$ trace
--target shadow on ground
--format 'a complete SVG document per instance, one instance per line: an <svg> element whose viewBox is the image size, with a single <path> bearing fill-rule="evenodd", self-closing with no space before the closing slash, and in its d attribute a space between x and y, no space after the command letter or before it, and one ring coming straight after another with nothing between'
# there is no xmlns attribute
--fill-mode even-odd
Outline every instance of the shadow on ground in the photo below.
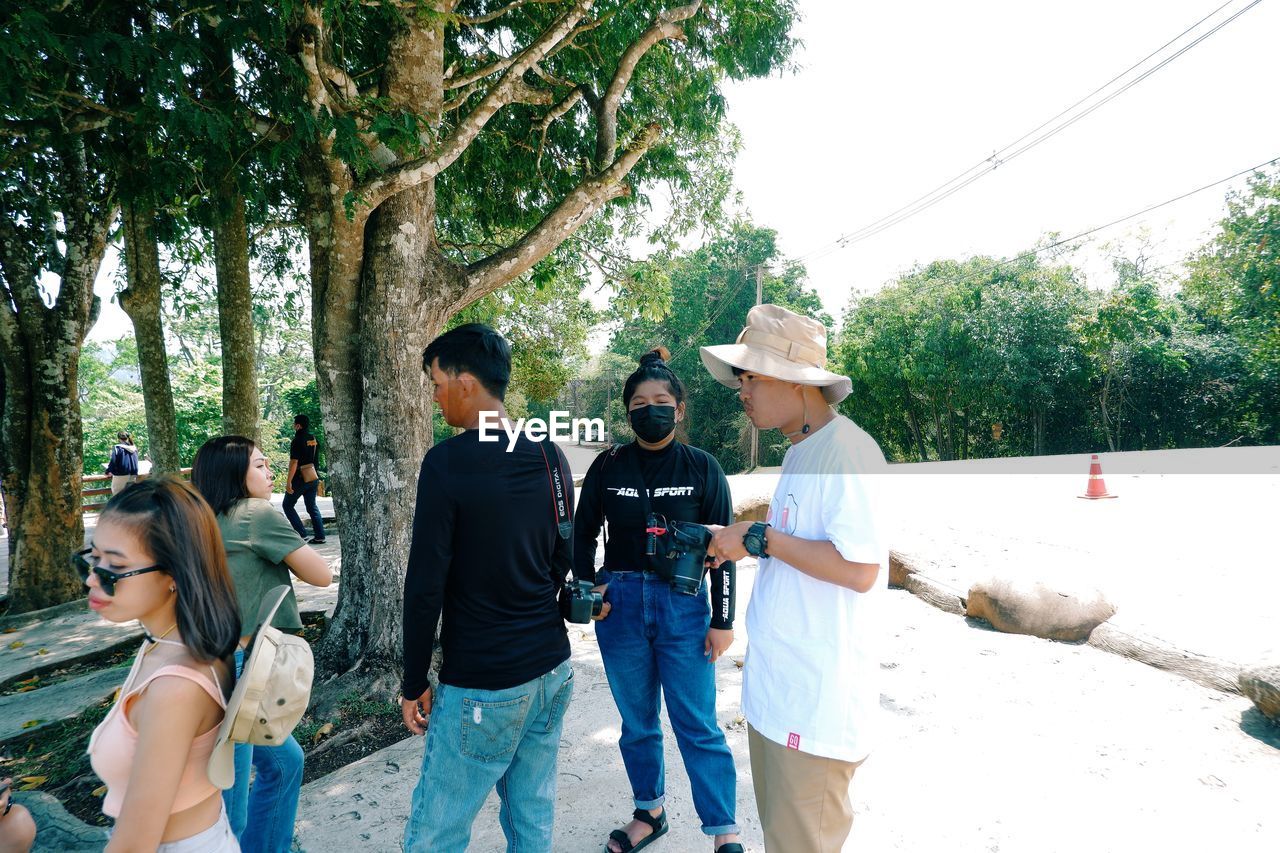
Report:
<svg viewBox="0 0 1280 853"><path fill-rule="evenodd" d="M1280 750L1280 724L1274 722L1264 715L1255 707L1250 707L1241 714L1240 728L1244 733L1261 742Z"/></svg>

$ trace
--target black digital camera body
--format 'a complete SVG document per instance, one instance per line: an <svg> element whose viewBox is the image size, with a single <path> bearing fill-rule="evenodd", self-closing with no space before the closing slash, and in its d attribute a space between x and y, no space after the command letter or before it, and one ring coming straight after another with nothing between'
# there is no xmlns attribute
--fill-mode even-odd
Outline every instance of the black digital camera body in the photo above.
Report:
<svg viewBox="0 0 1280 853"><path fill-rule="evenodd" d="M588 623L601 612L603 605L603 598L601 593L593 591L594 583L583 580L566 581L560 592L559 605L561 614L566 622L581 624Z"/></svg>
<svg viewBox="0 0 1280 853"><path fill-rule="evenodd" d="M706 526L692 522L670 521L656 514L650 513L646 530L646 555L663 557L658 574L669 582L676 591L689 595L697 595L705 572L708 548L713 534Z"/></svg>

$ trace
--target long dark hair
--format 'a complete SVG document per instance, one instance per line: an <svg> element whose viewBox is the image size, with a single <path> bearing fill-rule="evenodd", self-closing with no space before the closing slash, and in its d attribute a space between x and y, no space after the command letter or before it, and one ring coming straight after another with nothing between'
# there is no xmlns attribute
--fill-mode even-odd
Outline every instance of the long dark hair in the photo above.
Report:
<svg viewBox="0 0 1280 853"><path fill-rule="evenodd" d="M216 515L222 515L240 500L250 497L245 482L251 456L257 445L250 439L236 434L209 439L198 450L193 462L191 478L194 486L208 502Z"/></svg>
<svg viewBox="0 0 1280 853"><path fill-rule="evenodd" d="M625 382L623 392L623 408L629 408L630 401L637 387L645 381L656 380L665 382L677 405L684 402L685 389L681 381L667 363L671 356L666 347L658 346L641 356L638 369L631 374Z"/></svg>
<svg viewBox="0 0 1280 853"><path fill-rule="evenodd" d="M171 476L161 476L148 479L120 492L108 501L99 522L109 520L130 529L140 538L155 561L172 578L177 591L177 624L184 643L196 659L205 662L225 660L233 653L241 635L239 612L220 531L212 508L190 484Z"/></svg>

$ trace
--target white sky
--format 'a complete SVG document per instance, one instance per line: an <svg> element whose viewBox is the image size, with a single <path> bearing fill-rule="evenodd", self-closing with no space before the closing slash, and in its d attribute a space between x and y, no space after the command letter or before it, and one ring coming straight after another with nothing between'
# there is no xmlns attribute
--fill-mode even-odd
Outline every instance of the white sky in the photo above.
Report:
<svg viewBox="0 0 1280 853"><path fill-rule="evenodd" d="M1048 119L1159 47L1221 4L1223 0L1081 0L1069 4L1000 0L965 3L919 0L884 3L800 0L798 72L728 87L729 118L741 129L744 147L737 164L737 184L755 223L777 229L784 254L805 256L931 190ZM1073 235L1280 155L1280 112L1273 107L1275 39L1280 30L1280 3L1265 1L1088 117L927 211L864 242L807 262L811 282L837 321L854 289L874 290L918 262L977 254L1007 256L1028 249L1049 230ZM1147 227L1158 264L1176 261L1200 243L1223 212L1224 185L1103 233L1075 258L1096 285L1109 283L1103 245ZM128 320L110 298L115 258L109 255L97 288L105 303L92 339L112 339L130 331ZM1251 0L1232 0L1201 32Z"/></svg>
<svg viewBox="0 0 1280 853"><path fill-rule="evenodd" d="M745 147L737 163L737 184L756 223L777 229L785 255L803 256L919 197L1036 127L1150 53L1217 7L1224 0L1078 0L1068 4L1002 0L963 3L917 0L882 3L801 0L799 73L729 87L730 117L741 130ZM874 290L915 263L978 254L1006 256L1025 251L1049 230L1070 236L1280 156L1280 111L1273 109L1275 38L1280 31L1280 4L1265 1L1097 111L927 211L873 238L807 263L811 282L837 320L853 289ZM1199 244L1224 210L1225 185L1097 235L1095 244L1076 258L1092 273L1091 284L1105 284L1108 270L1100 244L1149 227L1159 264L1176 260ZM1198 33L1250 2L1236 0Z"/></svg>

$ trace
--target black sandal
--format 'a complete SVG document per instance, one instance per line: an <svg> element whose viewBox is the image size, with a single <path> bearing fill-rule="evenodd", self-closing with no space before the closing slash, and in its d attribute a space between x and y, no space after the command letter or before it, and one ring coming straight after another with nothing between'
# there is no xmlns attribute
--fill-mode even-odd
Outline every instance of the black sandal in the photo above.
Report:
<svg viewBox="0 0 1280 853"><path fill-rule="evenodd" d="M739 843L733 842L731 843L725 843L716 849L715 853L745 853L743 845Z"/></svg>
<svg viewBox="0 0 1280 853"><path fill-rule="evenodd" d="M621 829L613 830L609 836L609 840L616 841L622 853L630 853L641 850L666 833L669 827L664 808L658 817L651 816L648 810L637 808L633 813L633 819L643 822L651 827L652 833L633 845L625 830Z"/></svg>

